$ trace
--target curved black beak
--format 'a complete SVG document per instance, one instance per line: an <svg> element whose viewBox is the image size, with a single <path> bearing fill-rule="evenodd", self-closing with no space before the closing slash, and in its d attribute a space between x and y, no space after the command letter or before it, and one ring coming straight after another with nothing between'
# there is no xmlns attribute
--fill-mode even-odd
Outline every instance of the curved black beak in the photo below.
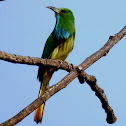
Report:
<svg viewBox="0 0 126 126"><path fill-rule="evenodd" d="M60 13L60 9L50 6L48 6L46 7L52 10L56 13Z"/></svg>

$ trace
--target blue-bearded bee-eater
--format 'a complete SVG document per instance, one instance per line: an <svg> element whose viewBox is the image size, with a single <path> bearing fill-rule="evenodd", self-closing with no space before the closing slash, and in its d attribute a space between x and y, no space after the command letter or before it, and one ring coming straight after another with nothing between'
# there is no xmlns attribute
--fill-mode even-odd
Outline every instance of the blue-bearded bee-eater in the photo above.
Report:
<svg viewBox="0 0 126 126"><path fill-rule="evenodd" d="M57 60L61 60L64 61L72 50L74 45L75 33L74 17L72 11L66 8L57 8L50 6L46 8L48 8L54 11L55 12L56 22L54 29L50 35L47 40L43 51L42 58L49 59ZM42 65L40 65L38 71L38 75L37 77L41 83L39 94L39 97L43 95L43 94L46 90L46 88L48 85L53 73L54 73L54 69L52 68L48 68ZM35 122L38 123L42 121L43 112L45 103L43 103L40 107L36 109L34 119Z"/></svg>

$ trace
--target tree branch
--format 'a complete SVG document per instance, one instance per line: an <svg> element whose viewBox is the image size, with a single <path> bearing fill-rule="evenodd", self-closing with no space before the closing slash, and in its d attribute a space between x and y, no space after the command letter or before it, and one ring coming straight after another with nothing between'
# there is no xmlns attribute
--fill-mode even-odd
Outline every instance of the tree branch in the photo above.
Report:
<svg viewBox="0 0 126 126"><path fill-rule="evenodd" d="M77 69L74 69L58 83L49 88L45 93L31 104L28 106L15 116L7 121L1 124L0 125L1 126L12 126L16 124L20 121L37 108L54 94L60 90L64 88L75 78L79 75L83 76L82 72L99 59L107 54L112 47L120 40L126 35L126 25L120 32L114 35L109 37L109 39L105 45L99 50L95 53L93 54L89 57L78 66ZM114 113L110 106L108 105L108 101L105 95L103 90L97 86L96 81L91 82L92 80L92 76L88 75L85 73L84 72L84 77L86 81L91 87L92 90L95 91L96 96L98 96L98 97L102 103L102 106L105 110L107 114L107 122L110 123L114 123L116 120L116 116L115 118ZM35 65L34 62L35 64L34 60L31 62L27 61L26 64L33 65ZM0 51L0 59L2 59L2 56L3 52L1 53ZM17 59L12 61L13 62L17 63L18 60ZM45 62L43 59L43 63L44 61L47 66L47 61L49 61L45 59ZM38 63L39 66L42 62L43 65L42 60ZM25 58L23 57L24 58L24 62L21 64L25 64ZM94 80L96 80L94 76L93 79ZM59 65L59 69L61 66L62 65ZM49 65L51 66L50 62ZM5 60L4 57L3 60ZM7 57L6 60L7 62Z"/></svg>
<svg viewBox="0 0 126 126"><path fill-rule="evenodd" d="M110 124L114 123L114 121L115 123L117 119L115 115L114 116L114 111L113 110L110 106L108 102L107 98L104 92L104 90L99 87L96 82L97 80L95 77L95 76L88 75L88 74L84 72L82 76L86 79L85 80L91 88L95 93L95 94L100 100L102 104L102 108L104 109L107 114L107 116L106 121Z"/></svg>
<svg viewBox="0 0 126 126"><path fill-rule="evenodd" d="M87 59L83 61L79 66L81 69L81 70L85 70L86 69L99 59L104 56L106 56L111 48L120 40L126 35L126 25L120 32L116 34L109 37L109 39L105 45L99 50L95 53L90 56L91 57L85 58Z"/></svg>
<svg viewBox="0 0 126 126"><path fill-rule="evenodd" d="M13 54L8 53L1 51L0 52L0 59L6 61L13 63L24 64L30 65L34 65L38 66L42 64L45 66L52 67L56 69L63 69L69 72L73 69L73 68L72 64L71 66L69 65L64 61L61 62L56 60L46 59L39 58L35 57L24 56Z"/></svg>

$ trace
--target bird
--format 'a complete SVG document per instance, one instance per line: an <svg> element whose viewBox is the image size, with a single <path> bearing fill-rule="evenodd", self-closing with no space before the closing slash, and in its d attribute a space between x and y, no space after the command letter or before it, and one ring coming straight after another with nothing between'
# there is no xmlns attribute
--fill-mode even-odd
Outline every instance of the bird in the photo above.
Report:
<svg viewBox="0 0 126 126"><path fill-rule="evenodd" d="M48 8L55 12L56 22L54 29L50 35L49 36L45 44L41 59L42 58L47 59L57 60L60 61L64 61L72 50L73 50L75 37L75 22L74 24L75 19L73 13L70 9L66 8L57 8L50 6L46 7ZM40 65L38 69L38 73L37 77L40 82L40 86L39 95L38 97L42 96L45 92L46 91L49 84L49 82L52 76L55 71L54 68L47 67L43 65ZM42 122L43 112L45 104L44 102L42 105L35 110L34 120L36 123L40 123Z"/></svg>

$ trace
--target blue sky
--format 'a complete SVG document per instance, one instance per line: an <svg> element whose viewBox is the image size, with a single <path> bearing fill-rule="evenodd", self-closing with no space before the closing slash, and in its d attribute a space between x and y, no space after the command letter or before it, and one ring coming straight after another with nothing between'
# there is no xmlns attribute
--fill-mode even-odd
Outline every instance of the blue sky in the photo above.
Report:
<svg viewBox="0 0 126 126"><path fill-rule="evenodd" d="M85 1L79 0L75 1L71 0L65 0L61 1L57 0L17 0L7 0L0 3L0 50L3 51L14 54L36 57L41 57L42 51L47 38L52 31L55 24L55 20L54 13L45 6L63 7L71 9L73 12L75 17L76 33L75 44L74 48L72 52L66 60L75 65L79 65L84 59L92 54L102 47L106 42L110 36L120 31L126 24L125 8L126 2L125 0L94 0ZM99 100L94 93L86 83L82 85L79 83L77 79L74 79L67 87L56 94L47 101L45 107L43 120L42 124L38 124L38 126L71 126L90 126L94 125L99 126L109 126L106 121L106 114L102 108ZM38 68L37 66L32 66L16 64L9 63L4 61L0 60L0 96L1 100L0 109L0 123L10 118L16 114L21 110L28 105L37 98L39 90L40 85L36 77ZM117 122L111 125L114 126L123 126L126 124L125 119L126 107L126 86L125 82L126 70L125 63L126 65L126 60L125 56L126 52L126 37L124 37L118 44L113 47L106 57L99 60L86 70L87 73L96 76L99 86L104 89L105 93L107 96L110 105L113 109L117 118ZM28 125L37 126L37 124L33 121L34 113L33 111L32 113L16 125L19 126L24 126ZM50 82L50 86L56 83L61 79L68 73L60 70L54 74Z"/></svg>

